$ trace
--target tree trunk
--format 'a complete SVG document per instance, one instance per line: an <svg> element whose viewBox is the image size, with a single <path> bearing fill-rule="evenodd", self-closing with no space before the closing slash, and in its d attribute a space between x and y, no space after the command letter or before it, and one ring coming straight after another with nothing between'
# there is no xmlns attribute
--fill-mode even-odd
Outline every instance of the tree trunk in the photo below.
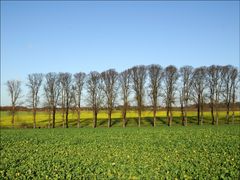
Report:
<svg viewBox="0 0 240 180"><path fill-rule="evenodd" d="M200 125L200 113L201 103L201 99L199 98L201 98L200 94L198 94L198 98L197 107L197 115L198 125Z"/></svg>
<svg viewBox="0 0 240 180"><path fill-rule="evenodd" d="M62 109L63 113L62 111L62 126L64 129L65 125L65 115L64 111L66 110Z"/></svg>
<svg viewBox="0 0 240 180"><path fill-rule="evenodd" d="M211 111L212 121L212 125L216 124L215 123L214 112L213 106L214 106L212 103L211 107Z"/></svg>
<svg viewBox="0 0 240 180"><path fill-rule="evenodd" d="M15 107L13 105L12 110L12 128L14 128L15 120Z"/></svg>
<svg viewBox="0 0 240 180"><path fill-rule="evenodd" d="M226 118L227 124L231 123L229 121L229 114L230 108L228 104L227 107Z"/></svg>
<svg viewBox="0 0 240 180"><path fill-rule="evenodd" d="M154 122L153 126L156 127L156 107L155 109L154 107L153 114L154 120L153 118Z"/></svg>
<svg viewBox="0 0 240 180"><path fill-rule="evenodd" d="M36 110L37 109L33 108L33 127L35 130L36 126Z"/></svg>
<svg viewBox="0 0 240 180"><path fill-rule="evenodd" d="M197 115L198 121L198 125L200 125L200 104L198 102L197 109Z"/></svg>
<svg viewBox="0 0 240 180"><path fill-rule="evenodd" d="M53 115L52 124L52 128L55 128L55 120L56 108L57 107L53 106Z"/></svg>
<svg viewBox="0 0 240 180"><path fill-rule="evenodd" d="M123 126L125 129L126 125L126 110L124 110L123 115Z"/></svg>
<svg viewBox="0 0 240 180"><path fill-rule="evenodd" d="M187 112L188 105L188 101L186 101L185 104L185 112L184 110L185 123L184 125L187 126L188 121Z"/></svg>
<svg viewBox="0 0 240 180"><path fill-rule="evenodd" d="M215 109L216 115L216 125L218 125L218 124L219 120L218 122L219 118L218 110L219 100L219 91L217 91L216 94Z"/></svg>
<svg viewBox="0 0 240 180"><path fill-rule="evenodd" d="M141 124L141 110L138 110L138 125L140 128Z"/></svg>
<svg viewBox="0 0 240 180"><path fill-rule="evenodd" d="M78 120L77 127L80 128L80 109L77 110L78 116Z"/></svg>
<svg viewBox="0 0 240 180"><path fill-rule="evenodd" d="M183 105L181 103L181 111L182 121L182 125L185 126L185 116L184 113L185 115Z"/></svg>
<svg viewBox="0 0 240 180"><path fill-rule="evenodd" d="M232 108L231 106L232 112L232 124L234 124L235 116L234 108L235 100L235 89L233 89L232 102Z"/></svg>
<svg viewBox="0 0 240 180"><path fill-rule="evenodd" d="M70 127L68 125L68 117L69 111L69 107L67 107L66 110L66 128Z"/></svg>
<svg viewBox="0 0 240 180"><path fill-rule="evenodd" d="M215 112L216 116L216 125L218 125L218 96L216 94L216 100L215 107L215 111L216 113Z"/></svg>
<svg viewBox="0 0 240 180"><path fill-rule="evenodd" d="M232 124L234 124L235 116L235 112L233 110L232 115Z"/></svg>
<svg viewBox="0 0 240 180"><path fill-rule="evenodd" d="M52 127L51 126L51 109L48 109L49 116L48 117L48 128Z"/></svg>
<svg viewBox="0 0 240 180"><path fill-rule="evenodd" d="M201 109L201 125L203 125L203 104L202 102Z"/></svg>
<svg viewBox="0 0 240 180"><path fill-rule="evenodd" d="M170 119L169 123L170 121L169 126L173 125L172 124L172 110L170 108Z"/></svg>
<svg viewBox="0 0 240 180"><path fill-rule="evenodd" d="M203 101L203 97L201 95L201 125L203 125L203 108L204 104Z"/></svg>
<svg viewBox="0 0 240 180"><path fill-rule="evenodd" d="M111 112L108 112L108 128L112 127L111 126Z"/></svg>
<svg viewBox="0 0 240 180"><path fill-rule="evenodd" d="M93 120L93 128L96 128L97 124L97 111L95 109L93 112L93 117L94 115Z"/></svg>

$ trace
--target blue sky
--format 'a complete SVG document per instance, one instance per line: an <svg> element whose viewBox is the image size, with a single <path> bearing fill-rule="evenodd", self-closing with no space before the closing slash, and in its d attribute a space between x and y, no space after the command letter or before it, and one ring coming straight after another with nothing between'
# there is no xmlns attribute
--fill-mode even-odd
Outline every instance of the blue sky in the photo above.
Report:
<svg viewBox="0 0 240 180"><path fill-rule="evenodd" d="M9 104L9 98L4 84L10 79L18 79L22 81L24 86L28 74L36 72L46 73L49 72L67 72L74 73L82 71L87 73L94 70L101 72L110 68L115 68L118 72L135 65L141 64L148 65L154 63L160 64L164 67L171 64L180 67L184 65L191 65L195 67L199 66L215 64L223 65L228 64L239 66L239 1L220 1L216 2L212 1L200 1L196 2L190 1L167 1L161 2L155 1L149 2L145 1L133 2L120 1L116 2L100 1L87 2L73 1L69 2L65 1L48 1L38 2L22 1L18 2L14 1L1 1L1 105L5 105ZM23 87L25 94L26 92L25 87Z"/></svg>

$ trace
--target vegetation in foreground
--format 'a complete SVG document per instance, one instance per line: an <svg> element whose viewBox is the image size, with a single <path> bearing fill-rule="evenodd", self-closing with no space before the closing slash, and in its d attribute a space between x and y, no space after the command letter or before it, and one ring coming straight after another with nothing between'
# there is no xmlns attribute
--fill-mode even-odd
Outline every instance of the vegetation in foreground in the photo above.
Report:
<svg viewBox="0 0 240 180"><path fill-rule="evenodd" d="M1 154L0 179L22 179L26 178L49 179L67 179L86 178L93 179L97 178L104 179L108 178L127 179L171 179L175 178L180 179L222 179L226 178L235 179L239 178L240 156L239 148L240 146L240 130L239 126L210 126L176 127L150 128L133 128L95 129L91 128L77 129L5 129L1 129Z"/></svg>

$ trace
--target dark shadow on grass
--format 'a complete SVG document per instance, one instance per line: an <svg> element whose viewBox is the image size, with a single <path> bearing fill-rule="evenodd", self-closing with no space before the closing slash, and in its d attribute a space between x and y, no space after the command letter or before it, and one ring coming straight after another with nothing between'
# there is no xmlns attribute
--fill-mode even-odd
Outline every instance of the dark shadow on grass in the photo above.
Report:
<svg viewBox="0 0 240 180"><path fill-rule="evenodd" d="M138 118L133 118L135 121L138 126Z"/></svg>
<svg viewBox="0 0 240 180"><path fill-rule="evenodd" d="M97 125L99 126L103 126L103 127L107 126L107 124L108 120L106 119L98 119L98 121Z"/></svg>
<svg viewBox="0 0 240 180"><path fill-rule="evenodd" d="M42 120L37 121L43 123L46 122L48 123L49 121L49 119L45 119L43 120Z"/></svg>
<svg viewBox="0 0 240 180"><path fill-rule="evenodd" d="M136 126L137 128L138 124L138 118L127 118L126 121L126 125L125 123L126 127L128 126L133 127L131 126Z"/></svg>
<svg viewBox="0 0 240 180"><path fill-rule="evenodd" d="M188 116L187 122L188 121L187 123L193 125L198 125L198 121L196 116ZM204 121L203 122L204 124Z"/></svg>
<svg viewBox="0 0 240 180"><path fill-rule="evenodd" d="M157 121L159 121L163 124L166 125L167 123L167 122L166 118L162 117L160 118L161 117L157 118Z"/></svg>
<svg viewBox="0 0 240 180"><path fill-rule="evenodd" d="M178 125L181 124L182 124L182 118L180 117L173 117L172 122Z"/></svg>
<svg viewBox="0 0 240 180"><path fill-rule="evenodd" d="M80 127L87 127L91 125L92 121L92 119L90 118L86 118L84 119L80 119Z"/></svg>
<svg viewBox="0 0 240 180"><path fill-rule="evenodd" d="M120 124L121 120L121 118L115 118L111 120L113 121L112 122L111 126L113 126L117 124L117 123Z"/></svg>
<svg viewBox="0 0 240 180"><path fill-rule="evenodd" d="M154 122L153 117L146 117L142 119L144 120L150 124L152 126L154 126Z"/></svg>
<svg viewBox="0 0 240 180"><path fill-rule="evenodd" d="M129 119L126 119L125 127L127 127L127 125L129 121Z"/></svg>

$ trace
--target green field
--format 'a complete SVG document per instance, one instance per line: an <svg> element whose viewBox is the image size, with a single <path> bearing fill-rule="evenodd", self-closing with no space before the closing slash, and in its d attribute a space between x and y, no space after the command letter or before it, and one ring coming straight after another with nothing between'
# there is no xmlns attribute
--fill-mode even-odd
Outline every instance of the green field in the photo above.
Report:
<svg viewBox="0 0 240 180"><path fill-rule="evenodd" d="M0 150L1 154L0 179L88 179L192 179L238 179L240 170L240 125L230 125L214 126L206 125L202 126L181 127L181 126L150 128L152 127L140 128L134 127L124 128L83 128L79 129L75 128L65 129L60 128L52 129L1 129L1 143Z"/></svg>
<svg viewBox="0 0 240 180"><path fill-rule="evenodd" d="M15 122L15 127L29 128L33 127L33 121L32 112L26 112L22 111L16 113ZM92 127L92 111L83 111L81 114L81 121L80 123L81 127ZM1 111L0 122L0 127L5 128L12 127L11 122L11 116L10 112L5 111ZM42 127L40 128L48 127L48 121L49 121L47 112L37 112L37 127ZM152 126L153 120L152 111L144 111L142 116L143 116L142 123L141 121L141 126L149 127ZM127 127L134 127L138 126L137 119L137 112L133 111L129 111L127 114L128 121L127 123ZM121 112L119 111L114 111L112 116L113 120L112 121L113 127L121 127L122 123ZM107 127L107 115L106 111L100 111L98 115L98 127ZM166 115L166 111L158 111L157 116L157 126L163 126L167 124ZM197 125L197 115L196 111L189 111L188 114L188 125ZM77 113L70 112L69 117L69 127L77 127ZM180 111L173 111L173 125L181 125L181 115ZM219 124L226 124L226 112L222 110L219 114ZM62 127L62 117L61 112L57 112L56 117L56 127ZM204 124L211 124L211 119L210 112L204 112ZM235 111L235 117L234 124L240 124L240 111ZM233 123L232 121L229 122Z"/></svg>

